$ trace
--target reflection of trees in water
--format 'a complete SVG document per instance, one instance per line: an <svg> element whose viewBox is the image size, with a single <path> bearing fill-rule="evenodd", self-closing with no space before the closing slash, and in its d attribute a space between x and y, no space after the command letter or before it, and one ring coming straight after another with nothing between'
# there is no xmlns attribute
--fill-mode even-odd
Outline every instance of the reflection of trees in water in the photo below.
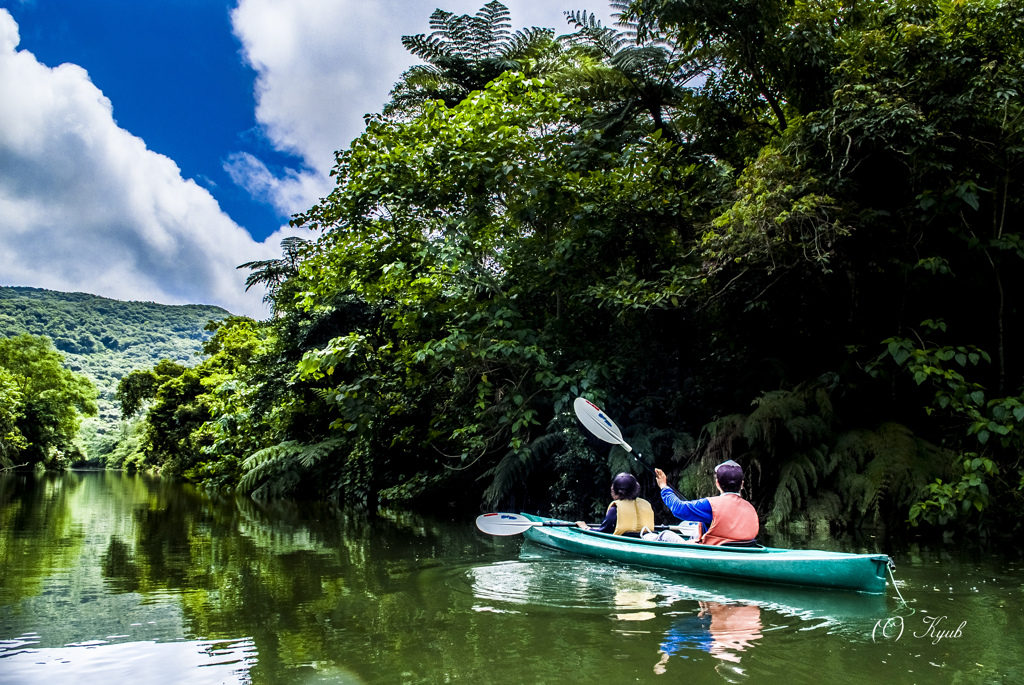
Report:
<svg viewBox="0 0 1024 685"><path fill-rule="evenodd" d="M605 654L581 652L581 645L607 645L609 610L641 617L653 601L640 594L649 584L631 572L605 564L589 584L582 584L578 563L560 557L565 577L553 579L551 566L507 562L514 553L514 542L479 535L470 521L454 524L397 511L372 514L322 505L279 503L269 507L244 498L210 497L194 488L152 478L99 473L56 477L48 492L5 492L4 522L23 516L22 528L37 526L45 538L63 539L56 531L86 531L84 542L92 553L53 561L52 567L71 568L82 559L94 559L97 566L82 572L95 584L101 582L108 601L53 607L52 615L71 610L82 620L64 632L85 631L103 606L136 612L135 603L152 608L173 606L173 628L188 640L251 637L259 657L250 674L255 683L282 682L323 675L333 668L385 683L394 674L412 673L405 680L431 683L439 673L464 682L522 682L522 678L556 681L565 675L565 664L552 656L569 655L578 661L575 670L583 680L605 677L618 683L636 668L627 660L608 662ZM509 588L525 566L533 572L520 612L507 599ZM495 600L486 602L474 593L488 579L481 569L498 574ZM562 603L573 596L582 609L567 610L544 605L543 596ZM657 648L656 634L634 645L638 658ZM44 563L26 575L42 580L51 572ZM10 529L5 525L0 538L6 540Z"/></svg>
<svg viewBox="0 0 1024 685"><path fill-rule="evenodd" d="M37 595L42 591L44 579L52 573L75 567L82 550L82 531L77 528L67 501L82 485L78 477L53 474L0 473L0 606L15 605L25 598Z"/></svg>
<svg viewBox="0 0 1024 685"><path fill-rule="evenodd" d="M448 590L419 583L421 573L456 557L475 558L490 541L481 539L470 524L455 531L424 518L400 512L382 512L375 515L323 505L279 502L264 506L246 498L209 497L192 488L153 481L131 511L131 536L110 536L101 559L101 570L112 592L177 593L186 628L194 636L212 638L252 635L260 657L253 671L254 680L276 681L286 668L315 663L318 670L349 659L360 664L373 663L375 671L435 673L441 662L454 659L468 666L467 676L486 664L455 657L463 645L438 635L438 628L460 613L468 624L458 634L473 630L477 616L463 607L444 606L424 611L425 595Z"/></svg>
<svg viewBox="0 0 1024 685"><path fill-rule="evenodd" d="M123 593L138 592L141 588L139 566L133 562L132 548L116 535L112 535L107 549L101 558L101 571L103 576L108 582L108 591L115 593Z"/></svg>

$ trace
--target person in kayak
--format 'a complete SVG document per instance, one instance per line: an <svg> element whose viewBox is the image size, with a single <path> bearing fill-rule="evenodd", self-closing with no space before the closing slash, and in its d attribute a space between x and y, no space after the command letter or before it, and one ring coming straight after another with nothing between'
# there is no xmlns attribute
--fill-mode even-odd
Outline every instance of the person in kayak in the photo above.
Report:
<svg viewBox="0 0 1024 685"><path fill-rule="evenodd" d="M755 508L739 494L743 483L743 471L741 466L733 460L729 460L715 467L715 484L719 491L718 496L683 502L668 485L666 474L660 469L655 469L656 480L659 486L662 499L673 515L684 521L692 521L700 523L705 531L698 542L702 544L717 545L754 541L759 531L758 517Z"/></svg>
<svg viewBox="0 0 1024 685"><path fill-rule="evenodd" d="M653 532L655 526L653 508L649 502L639 497L641 488L639 483L633 475L626 473L620 473L612 480L611 491L612 501L608 508L604 521L598 526L590 526L582 521L577 521L577 526L583 529L618 535L639 536L646 529Z"/></svg>

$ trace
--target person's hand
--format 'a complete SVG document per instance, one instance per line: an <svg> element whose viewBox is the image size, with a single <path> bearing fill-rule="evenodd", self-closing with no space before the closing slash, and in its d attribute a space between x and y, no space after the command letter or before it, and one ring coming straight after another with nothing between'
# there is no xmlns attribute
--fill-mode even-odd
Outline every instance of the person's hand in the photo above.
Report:
<svg viewBox="0 0 1024 685"><path fill-rule="evenodd" d="M660 489L664 489L668 487L666 474L660 469L656 467L655 471L656 481Z"/></svg>
<svg viewBox="0 0 1024 685"><path fill-rule="evenodd" d="M583 521L577 521L576 524L580 529L587 530L589 529L589 526Z"/></svg>

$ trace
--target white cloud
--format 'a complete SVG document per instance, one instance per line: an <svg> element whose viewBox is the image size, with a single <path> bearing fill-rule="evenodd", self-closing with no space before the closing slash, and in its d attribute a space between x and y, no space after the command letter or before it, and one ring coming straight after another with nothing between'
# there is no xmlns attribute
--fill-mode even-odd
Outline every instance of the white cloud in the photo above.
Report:
<svg viewBox="0 0 1024 685"><path fill-rule="evenodd" d="M401 46L401 36L430 32L429 15L438 7L457 14L475 14L488 0L241 0L231 15L235 34L242 43L244 56L256 72L256 117L274 148L301 157L305 167L287 171L275 181L266 166L250 155L233 156L225 166L240 185L259 199L272 204L282 215L305 211L333 188L328 173L334 163L334 151L345 148L363 129L363 114L380 111L400 73L418 61ZM503 0L511 12L512 30L527 26L553 27L558 35L569 31L562 11L577 8L533 0ZM605 23L610 22L606 4L600 1L593 9Z"/></svg>
<svg viewBox="0 0 1024 685"><path fill-rule="evenodd" d="M0 284L29 285L59 290L79 290L115 298L175 303L214 303L239 314L265 315L260 292L244 292L245 273L234 268L242 262L279 256L279 240L300 231L285 227L258 244L222 211L214 198L192 180L185 180L173 160L147 149L143 140L116 126L110 101L96 88L83 69L71 63L49 68L27 51L18 51L18 26L8 11L0 9Z"/></svg>
<svg viewBox="0 0 1024 685"><path fill-rule="evenodd" d="M330 192L330 183L328 177L313 173L296 171L289 168L284 169L283 176L275 176L265 163L249 153L237 152L229 155L223 167L234 183L246 190L253 198L271 205L284 217L309 209L318 198L325 196Z"/></svg>

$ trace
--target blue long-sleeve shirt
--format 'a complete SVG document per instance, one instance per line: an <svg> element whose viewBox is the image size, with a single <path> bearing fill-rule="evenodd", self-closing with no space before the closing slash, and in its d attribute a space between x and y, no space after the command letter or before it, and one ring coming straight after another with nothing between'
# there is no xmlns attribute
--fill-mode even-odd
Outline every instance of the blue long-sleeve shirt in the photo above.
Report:
<svg viewBox="0 0 1024 685"><path fill-rule="evenodd" d="M661 489L660 493L663 501L670 510L674 516L684 521L693 521L703 524L706 531L713 521L713 511L710 503L707 498L688 501L681 500L671 489L666 487Z"/></svg>
<svg viewBox="0 0 1024 685"><path fill-rule="evenodd" d="M617 524L617 507L612 507L610 506L606 513L606 517L600 525L596 526L591 526L590 530L598 532L609 533L613 533Z"/></svg>

